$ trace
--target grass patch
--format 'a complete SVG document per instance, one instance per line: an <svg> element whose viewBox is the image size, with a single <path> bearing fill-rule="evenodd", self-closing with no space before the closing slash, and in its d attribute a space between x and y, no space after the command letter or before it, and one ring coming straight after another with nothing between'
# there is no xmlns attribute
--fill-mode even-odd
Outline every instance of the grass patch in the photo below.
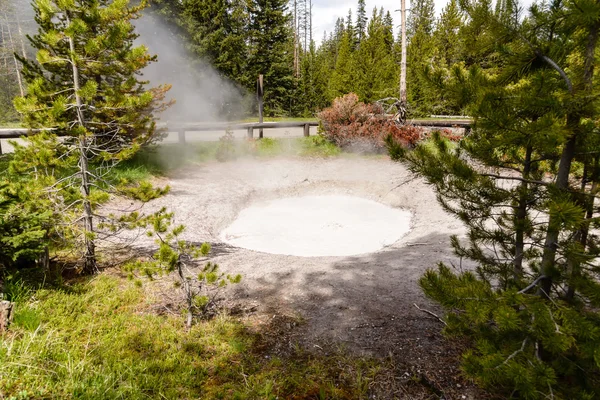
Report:
<svg viewBox="0 0 600 400"><path fill-rule="evenodd" d="M132 159L122 162L110 173L110 177L117 182L123 180L134 183L146 180L153 176L161 176L189 164L213 161L228 161L244 157L252 157L265 158L281 156L332 157L342 154L340 149L320 136L312 136L307 138L265 138L248 141L244 140L237 140L218 142L204 142L188 143L183 146L179 144L165 144L141 150Z"/></svg>
<svg viewBox="0 0 600 400"><path fill-rule="evenodd" d="M22 128L22 126L20 122L3 122L1 123L0 124L0 129L21 128Z"/></svg>
<svg viewBox="0 0 600 400"><path fill-rule="evenodd" d="M9 332L0 336L0 398L71 398L100 399L123 398L273 399L302 399L306 398L349 399L364 398L378 370L374 363L342 356L318 357L298 351L284 358L270 355L260 332L253 332L233 317L222 316L210 321L199 322L187 333L184 328L183 318L175 316L161 316L146 312L148 301L143 290L130 282L116 277L100 276L90 281L59 289L39 289L30 294L30 298L17 302L15 320Z"/></svg>
<svg viewBox="0 0 600 400"><path fill-rule="evenodd" d="M263 121L266 122L317 122L320 120L315 117L264 117ZM258 117L249 117L242 120L241 122L245 123L249 123L254 122L258 123Z"/></svg>
<svg viewBox="0 0 600 400"><path fill-rule="evenodd" d="M316 136L312 136L305 138L300 139L300 155L306 156L319 157L331 157L340 155L342 151L339 147L325 139L323 136L318 135Z"/></svg>

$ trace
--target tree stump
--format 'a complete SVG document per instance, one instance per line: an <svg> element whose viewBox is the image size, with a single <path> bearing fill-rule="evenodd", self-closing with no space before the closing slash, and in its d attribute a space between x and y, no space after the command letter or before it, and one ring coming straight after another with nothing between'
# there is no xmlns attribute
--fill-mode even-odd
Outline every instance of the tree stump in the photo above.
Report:
<svg viewBox="0 0 600 400"><path fill-rule="evenodd" d="M9 301L0 301L0 332L6 331L8 328L12 319L13 304Z"/></svg>

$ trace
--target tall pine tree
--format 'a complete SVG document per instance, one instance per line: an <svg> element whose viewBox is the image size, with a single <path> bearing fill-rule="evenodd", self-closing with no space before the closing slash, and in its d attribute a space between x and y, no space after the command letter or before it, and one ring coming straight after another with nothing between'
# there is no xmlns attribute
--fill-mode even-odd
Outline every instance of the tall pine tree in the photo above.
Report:
<svg viewBox="0 0 600 400"><path fill-rule="evenodd" d="M282 115L289 111L290 97L293 86L293 50L293 36L290 26L290 16L287 11L287 0L252 0L249 4L248 44L249 48L247 73L245 74L246 84L249 88L256 80L260 74L264 75L265 93L265 112L270 115Z"/></svg>
<svg viewBox="0 0 600 400"><path fill-rule="evenodd" d="M92 2L85 0L52 1L38 0L34 3L35 18L40 31L29 40L37 52L36 62L22 59L24 75L28 84L28 94L14 101L28 128L51 128L49 132L36 134L29 138L27 146L16 146L11 168L23 174L30 173L37 185L47 187L46 196L54 207L54 213L63 220L55 226L62 237L81 241L83 269L91 274L96 271L95 240L97 236L95 207L103 192L91 189L103 187L102 176L111 165L132 155L140 146L153 138L155 127L153 112L162 108L161 101L167 88L146 89L146 82L139 79L140 71L156 58L147 53L146 47L132 45L136 35L131 20L139 17L147 2L131 7L127 1L100 0ZM57 135L68 137L58 142Z"/></svg>
<svg viewBox="0 0 600 400"><path fill-rule="evenodd" d="M592 231L597 225L598 209L595 205L599 178L600 132L596 123L599 110L596 62L600 21L600 2L577 1L535 6L524 20L506 19L485 4L473 4L466 9L482 30L498 39L490 51L500 59L495 69L454 67L450 72L441 71L435 80L459 102L466 102L475 122L473 133L456 149L437 135L433 146L421 146L409 154L390 141L391 154L405 161L411 170L423 176L436 190L443 206L467 225L468 233L465 239L451 238L456 256L476 263L475 271L454 270L442 264L435 270L428 271L420 282L424 292L447 310L447 334L470 337L474 347L463 355L463 370L480 383L511 397L532 399L563 398L592 399L600 389L600 318L597 311L600 304L600 271L597 260L600 255L600 241Z"/></svg>
<svg viewBox="0 0 600 400"><path fill-rule="evenodd" d="M358 0L357 16L356 25L356 42L358 46L365 37L368 19L367 17L365 0Z"/></svg>
<svg viewBox="0 0 600 400"><path fill-rule="evenodd" d="M407 50L407 61L408 65L407 74L407 89L408 102L411 110L415 115L422 116L427 116L434 110L434 93L429 89L426 81L423 75L426 68L431 62L434 54L434 42L432 37L434 26L435 9L433 0L416 0L414 5L411 9L407 35L409 39Z"/></svg>

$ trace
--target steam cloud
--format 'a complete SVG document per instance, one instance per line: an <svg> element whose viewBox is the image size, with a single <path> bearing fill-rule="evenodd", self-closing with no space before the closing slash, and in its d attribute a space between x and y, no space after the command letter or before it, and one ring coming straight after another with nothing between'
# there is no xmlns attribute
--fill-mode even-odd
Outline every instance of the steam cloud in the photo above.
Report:
<svg viewBox="0 0 600 400"><path fill-rule="evenodd" d="M146 13L143 17L135 22L136 32L140 35L135 44L145 44L149 49L150 54L158 54L158 61L149 65L143 72L143 78L150 81L151 87L163 84L171 84L172 88L167 95L167 99L175 99L176 103L166 111L159 116L161 120L173 122L208 122L227 121L240 119L247 115L247 111L252 106L253 98L247 91L221 75L207 63L190 54L182 41L183 39L158 18L150 13Z"/></svg>

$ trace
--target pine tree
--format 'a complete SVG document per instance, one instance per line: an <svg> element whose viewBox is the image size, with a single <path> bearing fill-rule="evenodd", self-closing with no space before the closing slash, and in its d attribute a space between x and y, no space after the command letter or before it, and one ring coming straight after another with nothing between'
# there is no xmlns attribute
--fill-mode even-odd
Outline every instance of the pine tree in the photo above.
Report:
<svg viewBox="0 0 600 400"><path fill-rule="evenodd" d="M248 66L245 76L248 88L255 83L259 74L264 74L265 94L265 112L270 115L283 115L289 108L289 103L293 86L293 50L293 35L290 28L290 16L287 12L287 0L254 0L250 2L249 15L250 20L248 34L249 49Z"/></svg>
<svg viewBox="0 0 600 400"><path fill-rule="evenodd" d="M357 18L356 23L356 42L359 46L366 34L366 29L368 20L366 12L366 7L365 0L358 0Z"/></svg>
<svg viewBox="0 0 600 400"><path fill-rule="evenodd" d="M385 30L384 40L386 45L390 51L393 49L394 41L394 28L393 19L390 12L388 11L387 11L383 20L383 23ZM382 10L383 13L383 7L381 10Z"/></svg>
<svg viewBox="0 0 600 400"><path fill-rule="evenodd" d="M329 99L333 99L351 92L355 88L356 76L356 72L352 48L353 44L351 39L347 32L342 37L335 63L335 68L331 76L328 86Z"/></svg>
<svg viewBox="0 0 600 400"><path fill-rule="evenodd" d="M436 63L442 63L443 66L450 67L462 60L463 46L461 32L464 22L464 17L459 5L458 0L451 0L442 11L439 19L436 24L434 35L436 56L435 54Z"/></svg>
<svg viewBox="0 0 600 400"><path fill-rule="evenodd" d="M138 17L146 3L130 7L126 1L118 2L103 0L92 2L83 0L57 1L38 0L34 4L35 17L39 27L39 33L30 39L32 45L37 51L37 61L21 60L29 94L15 100L16 109L23 115L25 124L31 128L51 128L51 132L34 135L26 146L17 146L11 168L21 173L30 173L37 183L52 190L45 191L54 206L54 211L63 221L55 229L64 229L60 234L83 243L83 265L86 272L92 273L96 271L95 241L97 233L94 225L95 207L104 192L93 189L102 187L102 176L111 165L132 155L139 147L153 138L155 130L153 111L162 109L161 101L168 87L147 90L138 76L139 72L155 59L143 46L134 47L133 42L137 36L130 21ZM58 142L56 135L66 135L66 139Z"/></svg>
<svg viewBox="0 0 600 400"><path fill-rule="evenodd" d="M435 12L433 0L416 0L411 12L408 27L408 33L409 41L407 49L407 61L408 65L407 76L407 83L408 89L407 93L409 106L415 114L421 116L427 116L433 111L435 94L430 90L426 81L423 76L425 69L432 60L434 52L434 42L432 36L434 25L434 20Z"/></svg>
<svg viewBox="0 0 600 400"><path fill-rule="evenodd" d="M360 47L355 54L355 85L353 90L358 94L362 102L371 103L386 97L391 97L395 95L398 87L398 78L399 74L393 56L391 47L389 26L386 26L383 15L383 10L379 11L374 9L373 14L369 22L367 30L367 34Z"/></svg>
<svg viewBox="0 0 600 400"><path fill-rule="evenodd" d="M600 3L576 2L557 7L558 3L533 7L530 15L518 24L505 20L486 5L467 8L471 18L477 18L483 30L498 38L492 51L501 59L494 70L483 70L476 65L468 69L456 65L450 72L441 70L433 80L442 82L442 88L455 96L457 103L465 102L475 119L474 131L456 149L438 135L433 146L420 146L411 154L389 141L391 154L404 160L411 170L425 177L435 189L443 206L466 225L469 235L463 240L453 236L451 242L457 256L477 263L475 271L454 271L444 264L427 272L420 282L424 292L448 310L446 333L471 338L474 347L463 355L463 370L480 383L514 398L593 398L600 388L600 319L597 310L600 305L600 270L596 261L600 253L598 237L589 233L599 213L593 205L599 176L600 132L597 127L598 93L594 76L600 21Z"/></svg>
<svg viewBox="0 0 600 400"><path fill-rule="evenodd" d="M353 20L352 10L350 9L349 9L345 24L345 28L348 33L349 34L352 41L352 43L356 43L357 39L357 35L354 27Z"/></svg>
<svg viewBox="0 0 600 400"><path fill-rule="evenodd" d="M177 40L183 40L192 53L196 55L197 59L190 59L190 63L199 62L209 62L215 69L234 82L242 83L247 60L247 50L246 45L248 18L247 8L244 0L220 0L216 1L202 0L187 0L180 2L172 2L164 0L152 0L152 7L151 11L177 27Z"/></svg>

